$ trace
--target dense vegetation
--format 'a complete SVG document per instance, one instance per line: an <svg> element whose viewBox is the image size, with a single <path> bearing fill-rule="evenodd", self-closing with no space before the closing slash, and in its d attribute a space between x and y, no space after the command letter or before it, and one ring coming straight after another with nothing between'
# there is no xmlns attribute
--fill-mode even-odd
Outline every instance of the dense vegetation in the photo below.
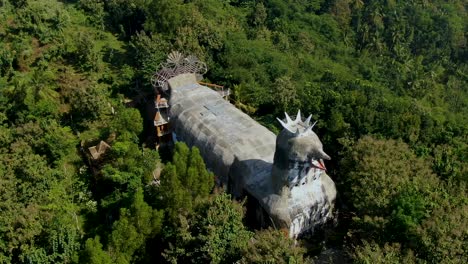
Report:
<svg viewBox="0 0 468 264"><path fill-rule="evenodd" d="M317 247L342 249L348 259L364 263L402 262L468 263L468 200L466 190L468 178L468 48L468 17L466 1L352 0L210 0L2 0L0 6L0 263L152 263L156 261L214 263L308 262ZM273 130L279 129L274 119L284 111L310 113L318 120L317 131L333 161L327 166L339 189L339 224L323 244L308 240L306 249L296 246L279 230L252 231L244 225L242 203L232 202L229 196L214 188L213 175L207 171L198 151L177 143L170 163L163 164L157 151L144 147L143 119L138 109L125 106L125 98L139 98L151 91L150 76L172 49L196 55L208 64L207 80L233 89L233 103ZM91 161L85 150L101 140L108 142L112 147L98 163ZM152 175L163 167L160 185L154 183Z"/></svg>

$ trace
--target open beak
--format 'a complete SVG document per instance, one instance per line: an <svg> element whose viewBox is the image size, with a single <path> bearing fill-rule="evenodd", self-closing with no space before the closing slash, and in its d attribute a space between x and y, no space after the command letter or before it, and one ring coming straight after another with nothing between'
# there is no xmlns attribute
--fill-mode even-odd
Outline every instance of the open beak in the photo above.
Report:
<svg viewBox="0 0 468 264"><path fill-rule="evenodd" d="M321 160L311 160L311 164L313 168L314 167L325 171L327 170L323 162L323 160L319 159Z"/></svg>

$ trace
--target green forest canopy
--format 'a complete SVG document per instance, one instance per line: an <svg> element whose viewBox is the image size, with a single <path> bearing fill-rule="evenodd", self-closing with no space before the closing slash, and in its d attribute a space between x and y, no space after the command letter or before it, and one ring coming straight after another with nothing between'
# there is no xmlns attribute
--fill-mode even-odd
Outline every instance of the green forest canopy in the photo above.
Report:
<svg viewBox="0 0 468 264"><path fill-rule="evenodd" d="M317 132L333 159L328 167L339 188L341 222L324 246L342 249L348 260L362 263L401 262L468 263L468 204L466 192L468 177L468 64L468 14L466 1L338 0L71 0L2 0L0 4L0 199L0 263L151 263L155 261L213 263L235 262L254 263L263 261L284 262L312 262L317 251L310 240L303 249L287 242L280 231L250 231L243 223L242 204L231 201L229 195L213 189L213 177L206 169L197 149L178 144L170 164L161 160L157 151L144 147L144 122L138 109L125 107L124 99L151 92L150 77L172 49L195 55L208 64L207 80L233 89L232 102L276 133L279 127L274 120L285 111L310 113L318 121ZM97 165L91 165L83 151L101 140L107 141L112 147ZM153 171L163 167L160 188L153 184Z"/></svg>

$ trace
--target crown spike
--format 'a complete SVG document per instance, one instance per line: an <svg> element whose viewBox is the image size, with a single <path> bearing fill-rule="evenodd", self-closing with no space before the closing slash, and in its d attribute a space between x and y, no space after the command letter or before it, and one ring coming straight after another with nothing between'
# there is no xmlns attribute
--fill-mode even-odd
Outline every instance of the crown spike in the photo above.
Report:
<svg viewBox="0 0 468 264"><path fill-rule="evenodd" d="M296 132L292 131L290 126L286 123L284 123L281 119L277 118L278 122L279 121L283 128L287 130L292 133L297 133L297 130Z"/></svg>
<svg viewBox="0 0 468 264"><path fill-rule="evenodd" d="M310 128L310 130L312 130L314 126L315 126L318 121L317 119L312 125Z"/></svg>
<svg viewBox="0 0 468 264"><path fill-rule="evenodd" d="M310 125L310 120L311 122L312 115L309 115L308 117L304 122L305 125L308 126Z"/></svg>
<svg viewBox="0 0 468 264"><path fill-rule="evenodd" d="M281 124L283 128L287 128L287 126L281 119L277 118L276 118L280 123Z"/></svg>
<svg viewBox="0 0 468 264"><path fill-rule="evenodd" d="M317 122L316 120L315 122L304 131L304 135L305 134L312 132L313 127L314 127Z"/></svg>
<svg viewBox="0 0 468 264"><path fill-rule="evenodd" d="M301 113L299 108L295 121L296 123L303 120L301 118Z"/></svg>
<svg viewBox="0 0 468 264"><path fill-rule="evenodd" d="M285 113L287 124L292 124L293 121L292 120L287 113L286 111Z"/></svg>

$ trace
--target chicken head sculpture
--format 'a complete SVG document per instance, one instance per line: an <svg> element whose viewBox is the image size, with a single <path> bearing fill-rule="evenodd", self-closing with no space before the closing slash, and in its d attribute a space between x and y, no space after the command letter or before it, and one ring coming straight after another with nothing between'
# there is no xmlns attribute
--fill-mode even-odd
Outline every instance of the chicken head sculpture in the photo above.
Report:
<svg viewBox="0 0 468 264"><path fill-rule="evenodd" d="M315 123L310 124L311 116L303 121L299 110L297 117L293 121L286 112L286 120L277 119L283 127L276 140L276 146L271 175L272 193L263 200L271 210L269 214L276 226L287 228L292 235L302 233L314 227L324 223L331 218L336 196L336 189L334 183L326 173L325 160L331 159L323 150L322 143L313 130Z"/></svg>
<svg viewBox="0 0 468 264"><path fill-rule="evenodd" d="M315 124L310 124L311 115L303 122L299 111L295 120L292 120L286 112L286 123L279 119L278 120L284 128L276 139L276 149L274 159L274 164L272 173L275 190L279 193L283 187L288 187L289 190L300 185L304 185L320 177L326 170L323 160L330 160L330 158L323 150L322 143L316 134L312 130Z"/></svg>

